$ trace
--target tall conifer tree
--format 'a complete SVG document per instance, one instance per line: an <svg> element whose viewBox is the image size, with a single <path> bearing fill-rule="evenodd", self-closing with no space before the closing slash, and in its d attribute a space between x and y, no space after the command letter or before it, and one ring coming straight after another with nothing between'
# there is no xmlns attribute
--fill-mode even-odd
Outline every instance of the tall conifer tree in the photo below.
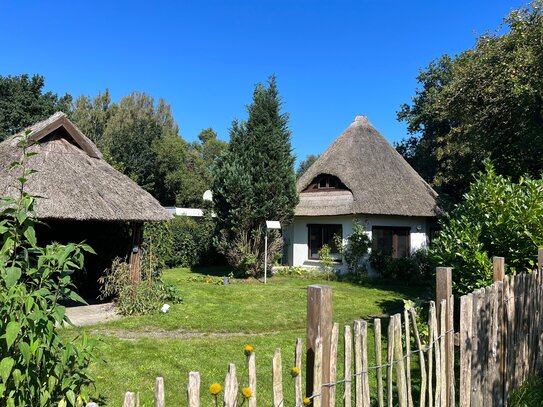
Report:
<svg viewBox="0 0 543 407"><path fill-rule="evenodd" d="M215 166L213 184L214 201L219 231L219 249L224 253L230 264L249 275L259 275L263 270L265 220L279 220L284 227L292 221L295 207L298 202L295 183L294 160L290 141L291 133L288 127L288 114L281 111L282 103L277 87L275 77L270 76L267 85L257 84L253 94L253 101L247 108L249 119L240 123L235 119L229 132L231 140L228 149ZM271 262L282 247L282 239L279 232L269 232L268 261Z"/></svg>

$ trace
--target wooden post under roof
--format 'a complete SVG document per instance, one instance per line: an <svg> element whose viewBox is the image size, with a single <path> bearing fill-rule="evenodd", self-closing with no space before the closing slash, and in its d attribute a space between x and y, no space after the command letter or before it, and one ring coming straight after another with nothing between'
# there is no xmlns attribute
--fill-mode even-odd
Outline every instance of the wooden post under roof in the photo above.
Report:
<svg viewBox="0 0 543 407"><path fill-rule="evenodd" d="M130 258L129 262L130 268L131 278L134 283L138 283L141 279L141 258L143 235L143 222L133 222L132 225L132 244L130 254Z"/></svg>

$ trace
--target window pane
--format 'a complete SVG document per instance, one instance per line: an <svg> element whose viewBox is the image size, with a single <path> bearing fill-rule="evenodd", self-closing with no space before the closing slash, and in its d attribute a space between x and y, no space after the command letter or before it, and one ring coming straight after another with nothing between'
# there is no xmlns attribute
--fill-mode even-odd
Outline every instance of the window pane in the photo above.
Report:
<svg viewBox="0 0 543 407"><path fill-rule="evenodd" d="M309 225L309 258L318 258L318 252L322 246L322 228L318 225Z"/></svg>
<svg viewBox="0 0 543 407"><path fill-rule="evenodd" d="M407 257L409 254L409 236L410 238L409 230L405 229L400 229L395 231L397 236L397 242L396 247L394 251L395 253L395 257Z"/></svg>
<svg viewBox="0 0 543 407"><path fill-rule="evenodd" d="M327 244L331 249L331 253L336 254L338 253L338 249L335 240L336 240L335 235L342 237L342 225L323 225L323 244Z"/></svg>
<svg viewBox="0 0 543 407"><path fill-rule="evenodd" d="M393 230L386 228L378 228L376 227L372 229L372 250L379 251L388 254L392 254L393 244Z"/></svg>
<svg viewBox="0 0 543 407"><path fill-rule="evenodd" d="M309 233L309 258L314 259L318 259L319 257L318 253L324 244L327 244L331 249L331 253L336 254L338 253L338 249L335 243L335 235L342 237L342 225L314 225L308 225Z"/></svg>

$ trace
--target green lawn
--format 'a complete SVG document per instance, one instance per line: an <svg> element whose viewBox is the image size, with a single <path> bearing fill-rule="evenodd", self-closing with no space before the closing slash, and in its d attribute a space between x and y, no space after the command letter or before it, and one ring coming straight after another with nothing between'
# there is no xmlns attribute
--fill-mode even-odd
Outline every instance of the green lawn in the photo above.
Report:
<svg viewBox="0 0 543 407"><path fill-rule="evenodd" d="M361 318L366 319L403 309L402 298L413 298L421 295L421 289L395 284L379 284L362 286L344 282L326 281L318 278L284 277L275 276L265 285L255 280L235 280L228 286L208 284L201 281L201 275L186 269L175 269L164 273L164 280L178 285L184 297L183 304L173 305L168 313L139 317L129 317L109 323L84 328L91 337L99 340L96 352L104 361L93 364L92 369L97 379L95 396L102 399L101 405L121 406L124 391L140 391L141 407L153 405L154 377L161 376L165 377L167 405L185 405L188 371L199 371L202 379L202 406L215 405L207 390L213 382L223 382L228 362L236 363L240 385L246 385L246 370L243 346L249 344L254 346L257 359L258 396L260 405L269 405L271 398L271 360L275 348L282 348L285 395L286 401L293 400L292 381L288 372L292 366L295 338L305 336L306 302L306 287L311 284L329 284L333 290L333 320L343 325ZM203 270L211 273L217 270ZM368 347L373 348L373 340Z"/></svg>

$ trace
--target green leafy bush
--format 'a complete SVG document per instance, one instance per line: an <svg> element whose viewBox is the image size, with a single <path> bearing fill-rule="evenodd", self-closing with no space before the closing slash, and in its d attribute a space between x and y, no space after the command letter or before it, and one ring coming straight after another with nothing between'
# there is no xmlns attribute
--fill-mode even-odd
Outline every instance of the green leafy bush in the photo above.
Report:
<svg viewBox="0 0 543 407"><path fill-rule="evenodd" d="M391 254L381 251L372 251L369 257L369 261L372 268L380 273L383 278L406 281L426 282L431 281L431 277L434 269L433 263L426 250L422 249L412 253L409 257L397 258L393 258Z"/></svg>
<svg viewBox="0 0 543 407"><path fill-rule="evenodd" d="M355 219L353 223L353 230L347 239L347 244L343 246L341 237L336 235L336 244L340 251L347 266L349 272L358 275L363 276L367 275L367 268L364 260L368 254L371 246L371 240L366 233L359 221Z"/></svg>
<svg viewBox="0 0 543 407"><path fill-rule="evenodd" d="M196 219L185 216L177 216L170 222L170 227L172 238L172 248L169 260L168 265L172 267L188 267L196 265L211 264L217 259L217 254L213 248L214 224L210 216L206 215L201 219Z"/></svg>
<svg viewBox="0 0 543 407"><path fill-rule="evenodd" d="M161 222L146 222L144 228L144 236L142 246L142 257L141 261L142 267L157 273L159 273L168 266L173 252L173 241L171 221L165 221Z"/></svg>
<svg viewBox="0 0 543 407"><path fill-rule="evenodd" d="M487 161L485 172L480 172L461 202L446 216L441 221L442 230L430 249L431 256L436 265L453 267L453 288L456 293L463 294L492 283L492 256L501 256L506 258L506 272L512 274L534 269L537 259L537 248L543 244L543 179L520 179L517 184L505 177L496 174L493 165Z"/></svg>
<svg viewBox="0 0 543 407"><path fill-rule="evenodd" d="M92 354L93 345L82 332L80 341L66 341L59 335L58 328L68 323L65 307L59 303L64 300L84 302L75 292L71 280L73 272L83 267L84 252L94 253L86 244L51 244L44 247L38 247L35 231L36 217L33 209L35 198L25 191L26 179L36 172L26 168L27 159L31 154L26 152L26 141L22 140L23 159L12 164L12 170L21 172L18 199L0 198L0 288L0 397L2 405L15 406L78 405L88 401L87 390L94 380L88 371L89 364L94 358Z"/></svg>

